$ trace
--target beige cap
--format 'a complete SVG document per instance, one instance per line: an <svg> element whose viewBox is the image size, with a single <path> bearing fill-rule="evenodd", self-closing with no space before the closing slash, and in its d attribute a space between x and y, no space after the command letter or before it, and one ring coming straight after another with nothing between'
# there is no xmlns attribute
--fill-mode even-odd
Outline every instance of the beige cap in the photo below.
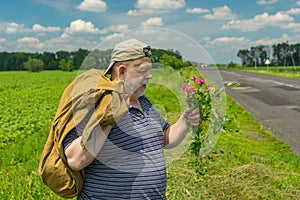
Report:
<svg viewBox="0 0 300 200"><path fill-rule="evenodd" d="M124 41L117 44L114 48L112 52L111 57L110 63L104 74L110 73L110 71L115 62L122 61L132 60L144 57L151 57L151 47L138 40L134 39L131 39Z"/></svg>

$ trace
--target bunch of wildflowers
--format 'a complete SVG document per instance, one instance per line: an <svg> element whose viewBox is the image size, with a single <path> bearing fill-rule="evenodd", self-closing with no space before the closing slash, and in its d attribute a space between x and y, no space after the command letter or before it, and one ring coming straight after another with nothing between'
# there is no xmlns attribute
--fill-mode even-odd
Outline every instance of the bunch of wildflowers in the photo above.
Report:
<svg viewBox="0 0 300 200"><path fill-rule="evenodd" d="M204 121L208 119L210 113L211 105L211 104L213 93L211 93L212 86L210 84L206 84L206 82L204 78L198 78L194 75L192 78L184 83L181 88L181 92L186 92L187 96L186 101L190 108L194 108L199 107L203 113L203 119Z"/></svg>
<svg viewBox="0 0 300 200"><path fill-rule="evenodd" d="M205 156L208 152L208 151L212 149L215 144L220 132L223 130L223 125L225 118L224 107L224 98L223 94L224 88L217 88L213 83L207 82L206 78L194 76L189 79L185 81L181 88L181 92L186 92L186 102L190 108L195 108L199 107L203 114L201 126L197 127L193 127L193 139L189 149L192 154L197 156L193 162L196 166L196 170L197 174L196 180L200 180L199 179L203 173L203 169L207 169L201 165L201 158ZM226 87L231 85L229 83Z"/></svg>
<svg viewBox="0 0 300 200"><path fill-rule="evenodd" d="M221 102L221 95L222 89L217 89L213 84L208 82L205 78L201 77L194 76L184 82L182 86L180 91L186 93L186 101L190 109L199 107L203 115L201 125L198 127L193 127L193 139L189 149L192 154L196 155L196 159L194 162L198 168L199 167L200 159L207 151L207 150L213 148L209 145L214 143L210 140L215 140L217 135L222 129L223 117L220 112L219 106L218 106ZM200 172L200 169L195 170Z"/></svg>
<svg viewBox="0 0 300 200"><path fill-rule="evenodd" d="M181 92L186 92L186 101L188 105L190 108L194 108L199 107L203 114L203 116L202 120L205 121L209 120L212 112L216 112L213 114L217 114L218 112L213 106L216 102L216 100L220 100L221 94L223 90L221 89L216 89L216 87L214 87L212 83L207 83L206 79L202 77L200 78L193 76L183 84L181 88Z"/></svg>

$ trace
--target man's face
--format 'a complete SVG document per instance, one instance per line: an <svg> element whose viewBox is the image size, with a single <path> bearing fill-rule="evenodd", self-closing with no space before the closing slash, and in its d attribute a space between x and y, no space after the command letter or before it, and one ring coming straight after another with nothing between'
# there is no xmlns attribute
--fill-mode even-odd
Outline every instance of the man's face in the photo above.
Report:
<svg viewBox="0 0 300 200"><path fill-rule="evenodd" d="M149 58L143 58L133 62L134 66L130 65L132 66L127 67L126 74L124 82L124 88L126 92L127 92L136 98L137 98L145 94L146 87L148 82L152 77L151 71L152 67L151 59Z"/></svg>

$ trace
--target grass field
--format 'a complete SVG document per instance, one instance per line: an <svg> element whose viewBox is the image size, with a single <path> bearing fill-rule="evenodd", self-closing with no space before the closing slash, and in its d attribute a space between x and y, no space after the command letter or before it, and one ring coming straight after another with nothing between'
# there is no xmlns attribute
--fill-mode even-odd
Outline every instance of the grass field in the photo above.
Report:
<svg viewBox="0 0 300 200"><path fill-rule="evenodd" d="M267 130L241 107L227 96L227 116L226 131L221 134L217 144L207 157L202 159L199 164L202 170L200 179L196 180L195 167L191 164L192 156L187 152L167 167L168 175L167 195L169 199L179 200L184 199L192 200L205 199L300 199L300 158L292 153L288 145L278 140L271 131ZM61 95L64 89L73 79L77 75L76 71L71 73L58 71L44 71L39 73L19 72L0 72L0 163L1 167L0 176L0 199L11 200L9 199L23 200L32 199L37 200L44 199L49 200L62 199L55 195L40 181L37 172L40 156ZM160 96L162 88L157 85L150 85L147 92L150 99L162 107L166 117L172 122L176 120L180 112L176 101L170 100L172 93Z"/></svg>

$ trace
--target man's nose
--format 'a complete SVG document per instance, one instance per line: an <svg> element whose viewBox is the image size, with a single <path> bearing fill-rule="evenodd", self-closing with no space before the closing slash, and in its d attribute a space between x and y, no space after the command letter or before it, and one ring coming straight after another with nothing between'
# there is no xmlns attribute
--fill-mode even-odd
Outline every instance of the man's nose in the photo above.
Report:
<svg viewBox="0 0 300 200"><path fill-rule="evenodd" d="M146 79L152 79L152 73L150 72L146 75Z"/></svg>

